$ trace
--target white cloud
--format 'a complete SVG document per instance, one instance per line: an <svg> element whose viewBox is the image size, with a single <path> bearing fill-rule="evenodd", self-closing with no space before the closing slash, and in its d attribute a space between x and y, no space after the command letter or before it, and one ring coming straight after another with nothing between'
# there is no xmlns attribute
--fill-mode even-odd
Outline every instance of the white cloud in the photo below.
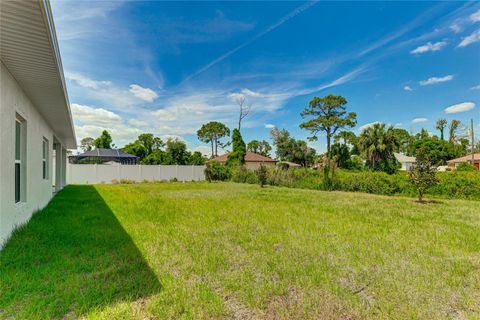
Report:
<svg viewBox="0 0 480 320"><path fill-rule="evenodd" d="M128 120L128 123L133 126L138 127L148 126L148 123L145 121L132 118Z"/></svg>
<svg viewBox="0 0 480 320"><path fill-rule="evenodd" d="M406 91L413 91L413 90L410 86L406 85L406 87L405 85L403 89Z"/></svg>
<svg viewBox="0 0 480 320"><path fill-rule="evenodd" d="M469 17L471 21L475 23L476 22L480 22L480 10L479 10L474 13L469 16L471 17Z"/></svg>
<svg viewBox="0 0 480 320"><path fill-rule="evenodd" d="M457 47L465 47L476 42L480 41L480 29L475 31L472 34L462 39L462 40L458 45Z"/></svg>
<svg viewBox="0 0 480 320"><path fill-rule="evenodd" d="M433 43L429 42L424 45L418 47L410 52L410 53L415 54L420 54L425 53L430 51L435 52L435 51L439 51L448 44L447 43L446 41L441 41L439 42Z"/></svg>
<svg viewBox="0 0 480 320"><path fill-rule="evenodd" d="M87 77L79 73L66 71L65 74L66 79L72 81L76 82L79 85L86 88L98 89L102 86L110 86L112 83L109 81L104 81L94 80Z"/></svg>
<svg viewBox="0 0 480 320"><path fill-rule="evenodd" d="M271 124L265 124L264 126L266 127L264 128L271 129L275 128L275 125Z"/></svg>
<svg viewBox="0 0 480 320"><path fill-rule="evenodd" d="M157 97L158 99L158 94L154 91L151 89L142 87L136 84L132 84L129 91L136 97L140 99L149 102L153 102Z"/></svg>
<svg viewBox="0 0 480 320"><path fill-rule="evenodd" d="M471 90L480 90L480 84L475 86L474 86L469 89Z"/></svg>
<svg viewBox="0 0 480 320"><path fill-rule="evenodd" d="M135 128L129 127L124 124L120 123L114 123L106 125L92 125L88 124L84 125L75 125L76 135L79 141L85 137L91 137L95 138L99 136L103 130L107 130L111 135L114 142L118 147L121 147L127 143L134 141L138 136L138 135L144 131Z"/></svg>
<svg viewBox="0 0 480 320"><path fill-rule="evenodd" d="M209 157L210 157L212 152L211 151L211 147L205 146L198 146L193 148L192 147L192 151L198 151L203 154L201 155L205 155Z"/></svg>
<svg viewBox="0 0 480 320"><path fill-rule="evenodd" d="M359 132L365 131L364 130L369 128L376 124L381 124L384 122L376 121L374 122L368 123L363 125L359 127Z"/></svg>
<svg viewBox="0 0 480 320"><path fill-rule="evenodd" d="M73 103L71 106L72 115L75 122L79 122L84 124L99 125L108 125L113 123L117 123L121 121L121 117L118 115L112 112L102 108L96 108L88 106Z"/></svg>
<svg viewBox="0 0 480 320"><path fill-rule="evenodd" d="M414 118L412 121L412 123L421 123L426 122L429 120L426 118Z"/></svg>
<svg viewBox="0 0 480 320"><path fill-rule="evenodd" d="M461 103L450 106L445 109L445 112L449 114L452 113L456 113L465 112L471 110L475 108L475 103L471 102L463 102L465 103Z"/></svg>
<svg viewBox="0 0 480 320"><path fill-rule="evenodd" d="M440 77L430 77L429 79L420 81L419 84L423 86L436 84L453 80L453 75L446 75L448 76Z"/></svg>

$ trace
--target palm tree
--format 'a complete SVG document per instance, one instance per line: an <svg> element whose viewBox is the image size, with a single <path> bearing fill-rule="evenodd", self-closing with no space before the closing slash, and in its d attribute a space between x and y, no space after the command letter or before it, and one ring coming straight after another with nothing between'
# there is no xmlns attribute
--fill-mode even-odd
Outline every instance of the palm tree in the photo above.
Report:
<svg viewBox="0 0 480 320"><path fill-rule="evenodd" d="M451 143L455 143L457 137L456 136L457 129L458 129L461 123L459 120L454 120L456 119L452 120L451 121L449 128L449 142Z"/></svg>
<svg viewBox="0 0 480 320"><path fill-rule="evenodd" d="M334 141L336 142L340 142L338 141L343 140L343 144L346 145L347 143L353 145L357 137L356 136L352 131L342 131L335 135Z"/></svg>
<svg viewBox="0 0 480 320"><path fill-rule="evenodd" d="M374 170L378 168L382 161L387 161L393 159L393 153L398 147L398 143L392 126L386 129L385 123L376 123L363 131L360 137L360 144L367 158L367 165Z"/></svg>
<svg viewBox="0 0 480 320"><path fill-rule="evenodd" d="M437 119L436 126L436 130L437 128L440 132L441 136L441 140L444 140L444 130L447 124L448 123L446 119L442 118L438 120Z"/></svg>

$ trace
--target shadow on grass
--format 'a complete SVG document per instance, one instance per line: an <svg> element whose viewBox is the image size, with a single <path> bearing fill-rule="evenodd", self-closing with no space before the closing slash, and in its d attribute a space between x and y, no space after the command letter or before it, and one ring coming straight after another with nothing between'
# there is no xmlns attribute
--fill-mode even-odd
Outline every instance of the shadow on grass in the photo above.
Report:
<svg viewBox="0 0 480 320"><path fill-rule="evenodd" d="M93 186L68 186L56 195L46 208L34 215L29 223L15 231L12 237L0 254L0 317L29 318L60 318L65 315L80 316L117 302L134 300L160 292L161 284L131 239L102 198Z"/></svg>

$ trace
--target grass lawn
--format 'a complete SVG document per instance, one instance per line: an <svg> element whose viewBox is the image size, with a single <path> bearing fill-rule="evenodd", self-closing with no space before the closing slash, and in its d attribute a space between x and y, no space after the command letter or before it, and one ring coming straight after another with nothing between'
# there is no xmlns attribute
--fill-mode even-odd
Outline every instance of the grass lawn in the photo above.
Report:
<svg viewBox="0 0 480 320"><path fill-rule="evenodd" d="M480 202L472 201L443 200L438 204L420 205L408 198L388 197L354 193L327 192L269 187L262 189L255 185L227 183L148 183L129 185L68 186L53 199L47 208L36 214L28 224L17 231L0 254L0 318L37 319L49 318L136 319L359 319L480 319Z"/></svg>

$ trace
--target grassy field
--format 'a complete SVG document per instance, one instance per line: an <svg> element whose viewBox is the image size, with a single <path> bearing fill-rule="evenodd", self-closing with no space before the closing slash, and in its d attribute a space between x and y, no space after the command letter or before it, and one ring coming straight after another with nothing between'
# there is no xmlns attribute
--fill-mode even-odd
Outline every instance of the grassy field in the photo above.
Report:
<svg viewBox="0 0 480 320"><path fill-rule="evenodd" d="M262 189L255 185L227 183L149 183L132 185L68 186L55 197L47 208L36 214L28 224L17 231L0 254L0 318L33 319L61 318L120 319L459 319L480 319L480 202L447 200L427 205L416 204L410 198L388 197L354 193L329 192L269 187Z"/></svg>

